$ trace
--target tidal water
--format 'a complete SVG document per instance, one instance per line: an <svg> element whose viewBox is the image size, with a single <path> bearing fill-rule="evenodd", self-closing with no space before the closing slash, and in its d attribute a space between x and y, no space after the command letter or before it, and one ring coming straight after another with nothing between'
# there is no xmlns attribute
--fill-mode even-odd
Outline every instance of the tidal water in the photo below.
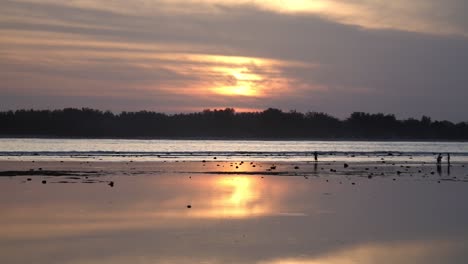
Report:
<svg viewBox="0 0 468 264"><path fill-rule="evenodd" d="M218 264L230 263L261 264L440 264L468 264L468 143L453 142L274 141L164 140L0 139L0 199L0 263L16 264L31 263L64 264L190 264L195 263ZM443 166L434 164L437 153L444 153ZM319 153L319 162L312 162L315 150ZM451 153L452 165L446 162L447 153Z"/></svg>
<svg viewBox="0 0 468 264"><path fill-rule="evenodd" d="M16 178L0 178L0 263L16 264L31 263L64 264L149 264L158 263L181 264L204 263L220 264L228 263L263 264L395 264L465 264L468 260L468 183L403 180L357 178L354 185L342 177L312 178L307 180L302 177L266 177L211 175L160 175L151 177L108 176L117 184L112 188L104 184L42 184L36 179L26 183Z"/></svg>
<svg viewBox="0 0 468 264"><path fill-rule="evenodd" d="M288 141L228 140L135 140L113 139L27 139L1 138L0 143L0 160L55 160L59 159L86 160L90 159L112 161L133 160L152 161L172 159L187 160L198 160L216 157L222 160L238 160L242 159L267 161L272 160L303 161L310 160L314 152L318 153L321 159L328 160L343 160L347 159L369 161L382 156L417 160L422 161L433 161L438 153L450 153L453 160L468 161L468 142L409 142L387 141Z"/></svg>

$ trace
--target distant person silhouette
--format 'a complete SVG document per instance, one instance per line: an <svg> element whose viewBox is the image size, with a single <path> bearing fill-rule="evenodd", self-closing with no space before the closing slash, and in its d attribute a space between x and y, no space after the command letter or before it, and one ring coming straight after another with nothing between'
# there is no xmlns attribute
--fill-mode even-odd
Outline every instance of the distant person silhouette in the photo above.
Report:
<svg viewBox="0 0 468 264"><path fill-rule="evenodd" d="M442 155L440 152L439 155L438 154L436 161L437 159L437 172L439 175L440 177L442 173L441 163L442 159Z"/></svg>
<svg viewBox="0 0 468 264"><path fill-rule="evenodd" d="M450 165L450 160L451 156L450 158L450 153L447 153L447 163L449 167Z"/></svg>
<svg viewBox="0 0 468 264"><path fill-rule="evenodd" d="M315 150L314 154L314 158L315 162L318 162L318 154Z"/></svg>

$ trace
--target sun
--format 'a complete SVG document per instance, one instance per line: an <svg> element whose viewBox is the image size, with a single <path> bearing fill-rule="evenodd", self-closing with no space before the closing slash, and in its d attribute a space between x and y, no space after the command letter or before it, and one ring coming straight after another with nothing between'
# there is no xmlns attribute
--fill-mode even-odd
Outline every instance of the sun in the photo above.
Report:
<svg viewBox="0 0 468 264"><path fill-rule="evenodd" d="M218 87L214 89L216 93L223 95L232 96L249 96L249 97L258 95L257 89L256 91L255 88L247 86L242 86L236 85L238 86L230 86Z"/></svg>
<svg viewBox="0 0 468 264"><path fill-rule="evenodd" d="M234 68L222 67L218 67L212 70L221 73L225 77L225 81L220 85L218 85L213 89L215 93L223 95L232 96L246 96L251 97L260 95L261 82L263 81L263 77L258 74L253 73L249 68L245 67Z"/></svg>

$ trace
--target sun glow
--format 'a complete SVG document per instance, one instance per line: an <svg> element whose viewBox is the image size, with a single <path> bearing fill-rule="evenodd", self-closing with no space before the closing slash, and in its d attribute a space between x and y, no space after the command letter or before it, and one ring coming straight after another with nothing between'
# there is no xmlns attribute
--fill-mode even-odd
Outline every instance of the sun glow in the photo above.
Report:
<svg viewBox="0 0 468 264"><path fill-rule="evenodd" d="M95 92L95 87L104 87L103 83L113 82L112 88L99 89L100 95L110 95L114 96L116 87L122 86L119 96L136 97L135 92L127 93L122 82L114 78L108 78L109 74L121 76L123 80L132 80L132 87L142 92L149 94L161 92L173 95L211 96L222 97L265 97L277 95L289 90L292 82L297 88L297 80L285 74L285 69L298 68L312 68L316 66L300 62L254 57L210 54L201 48L199 53L186 52L192 48L184 45L170 46L163 44L151 45L126 42L120 43L102 40L94 40L68 34L46 33L35 33L30 35L17 31L12 32L0 30L0 32L6 33L5 41L0 46L15 46L16 50L0 54L1 59L13 65L25 65L30 61L50 70L50 74L31 74L28 80L32 80L36 83L46 83L50 93L58 94L64 91L62 87L72 86L76 83L86 83L88 88L72 89L76 95L84 96ZM59 75L53 70L58 68L70 72L80 71L89 72L90 78L79 78L77 74ZM111 67L113 61L119 61L119 65ZM104 74L92 74L94 70ZM43 49L40 53L34 47ZM12 70L11 74L21 74ZM177 50L172 53L171 49Z"/></svg>
<svg viewBox="0 0 468 264"><path fill-rule="evenodd" d="M259 89L262 82L264 78L260 75L252 72L249 68L245 67L237 68L217 67L219 68L213 68L213 71L218 72L224 76L225 76L225 81L228 85L223 85L213 88L214 92L219 94L231 96L258 96L262 93Z"/></svg>
<svg viewBox="0 0 468 264"><path fill-rule="evenodd" d="M221 216L221 215L233 217L242 217L265 214L268 210L268 209L264 203L260 203L259 199L260 199L259 195L258 184L254 178L244 177L236 177L234 178L221 178L216 182L216 186L223 190L225 194L221 199L217 201L218 205L216 207L220 210L216 213Z"/></svg>
<svg viewBox="0 0 468 264"><path fill-rule="evenodd" d="M215 92L219 94L230 96L255 96L259 93L253 88L248 86L227 86L225 87L221 87L215 88Z"/></svg>

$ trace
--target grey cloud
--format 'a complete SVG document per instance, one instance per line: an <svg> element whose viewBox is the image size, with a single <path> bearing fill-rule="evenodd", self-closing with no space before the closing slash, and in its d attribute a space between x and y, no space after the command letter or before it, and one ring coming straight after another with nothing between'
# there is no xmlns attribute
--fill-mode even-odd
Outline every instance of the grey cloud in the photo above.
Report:
<svg viewBox="0 0 468 264"><path fill-rule="evenodd" d="M284 67L285 76L306 84L328 87L325 91L292 88L287 93L277 97L249 100L241 98L236 103L246 108L269 106L289 109L325 111L340 115L354 111L389 112L404 116L428 114L434 117L459 121L468 119L464 109L464 99L468 97L468 73L468 39L463 37L434 35L392 30L368 30L360 27L340 24L311 15L289 15L257 10L250 6L233 7L217 6L221 12L210 14L171 14L162 12L140 17L93 10L43 4L20 4L9 0L3 6L9 5L38 12L43 16L50 16L65 22L85 24L92 27L60 25L37 25L25 23L1 23L0 27L6 29L37 30L80 34L94 39L143 43L169 43L207 45L215 48L208 53L217 54L221 51L225 55L249 56L301 61L320 65L311 69ZM135 79L144 78L146 73L132 72ZM463 3L454 0L455 6ZM181 101L181 106L187 102Z"/></svg>

